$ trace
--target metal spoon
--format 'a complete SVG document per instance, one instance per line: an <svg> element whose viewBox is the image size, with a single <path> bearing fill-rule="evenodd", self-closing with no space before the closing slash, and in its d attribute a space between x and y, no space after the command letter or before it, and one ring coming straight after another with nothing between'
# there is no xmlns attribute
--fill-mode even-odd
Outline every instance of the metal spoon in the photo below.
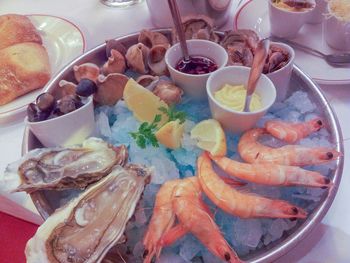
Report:
<svg viewBox="0 0 350 263"><path fill-rule="evenodd" d="M343 53L325 54L319 51L303 45L290 40L273 36L271 39L274 40L278 41L283 42L303 51L314 55L322 58L329 64L333 66L347 66L343 64L349 64L350 62L350 53Z"/></svg>
<svg viewBox="0 0 350 263"><path fill-rule="evenodd" d="M184 67L181 71L185 70L185 68L189 66L191 62L187 47L186 40L181 19L180 13L177 5L176 0L168 0L168 4L172 15L173 20L179 39L183 55L183 59L182 60Z"/></svg>
<svg viewBox="0 0 350 263"><path fill-rule="evenodd" d="M252 94L254 93L257 83L262 73L263 69L265 63L269 48L269 41L268 39L264 39L259 41L255 51L255 55L254 56L252 65L249 76L247 87L247 93L243 111L246 112L250 112L250 106Z"/></svg>

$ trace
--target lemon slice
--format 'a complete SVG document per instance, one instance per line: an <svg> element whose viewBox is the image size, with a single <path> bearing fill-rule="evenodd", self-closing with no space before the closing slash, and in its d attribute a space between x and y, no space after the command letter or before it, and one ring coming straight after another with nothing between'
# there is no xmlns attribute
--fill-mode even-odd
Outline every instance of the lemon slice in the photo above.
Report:
<svg viewBox="0 0 350 263"><path fill-rule="evenodd" d="M146 122L151 123L154 119L157 114L161 115L161 120L158 124L158 127L160 127L168 121L168 116L164 113L158 109L162 107L168 109L168 105L157 96L153 94L153 93L137 83L136 81L130 78L126 84L124 89L123 96L125 102L129 110L133 112L135 118L142 122Z"/></svg>
<svg viewBox="0 0 350 263"><path fill-rule="evenodd" d="M219 122L213 119L209 119L199 122L191 131L191 138L197 140L197 146L202 149L209 151L213 156L226 156L227 148L225 134Z"/></svg>
<svg viewBox="0 0 350 263"><path fill-rule="evenodd" d="M184 130L184 123L180 125L180 120L176 119L178 120L168 122L158 130L155 134L156 138L157 138L158 142L162 144L168 148L173 149L179 148L181 145L181 140Z"/></svg>

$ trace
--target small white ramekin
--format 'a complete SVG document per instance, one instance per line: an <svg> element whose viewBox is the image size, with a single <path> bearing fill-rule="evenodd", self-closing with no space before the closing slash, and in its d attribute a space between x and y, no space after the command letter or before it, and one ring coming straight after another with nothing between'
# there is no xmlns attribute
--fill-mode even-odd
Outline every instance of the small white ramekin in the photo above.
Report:
<svg viewBox="0 0 350 263"><path fill-rule="evenodd" d="M219 121L225 130L235 133L241 133L254 127L256 123L267 111L275 101L276 97L276 90L274 85L270 79L266 75L262 75L258 81L255 92L261 97L263 107L260 110L252 112L242 112L231 109L219 103L214 97L214 92L222 88L224 84L237 85L242 85L247 86L249 76L250 68L241 66L230 66L218 70L212 73L208 79L206 87L207 91L210 108L213 118Z"/></svg>
<svg viewBox="0 0 350 263"><path fill-rule="evenodd" d="M91 96L87 98L87 102L81 107L73 111L58 117L50 119L44 121L34 122L30 122L26 116L25 123L30 130L45 147L66 146L82 143L85 139L93 134L95 126L94 115L94 109L92 97Z"/></svg>
<svg viewBox="0 0 350 263"><path fill-rule="evenodd" d="M172 79L175 83L177 85L184 90L185 94L186 94L196 99L206 99L206 82L211 73L196 75L183 73L175 69L176 65L183 57L181 48L179 42L167 50L165 56L165 60ZM223 47L218 44L211 41L203 40L188 40L186 41L190 57L191 56L202 56L210 59L214 61L217 65L219 69L224 67L227 63L228 59L228 55L226 51Z"/></svg>
<svg viewBox="0 0 350 263"><path fill-rule="evenodd" d="M266 74L274 84L276 89L277 94L276 99L277 102L283 101L286 97L289 88L291 75L293 70L294 61L295 57L295 53L293 48L286 44L278 42L271 42L271 46L274 46L282 49L288 52L289 56L289 60L287 64L283 67L273 72Z"/></svg>
<svg viewBox="0 0 350 263"><path fill-rule="evenodd" d="M314 9L316 4L315 5L315 0L308 0L313 4L313 8L303 11L290 11L278 8L272 4L272 0L268 0L269 11L270 27L271 34L278 37L287 38L293 38L296 36L300 29L306 22L311 13Z"/></svg>

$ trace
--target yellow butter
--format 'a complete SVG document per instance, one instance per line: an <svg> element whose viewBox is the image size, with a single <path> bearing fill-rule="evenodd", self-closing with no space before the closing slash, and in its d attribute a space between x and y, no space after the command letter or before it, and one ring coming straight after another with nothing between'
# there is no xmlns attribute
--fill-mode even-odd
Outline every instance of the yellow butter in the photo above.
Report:
<svg viewBox="0 0 350 263"><path fill-rule="evenodd" d="M234 86L227 84L226 83L223 87L214 93L214 98L221 104L231 109L238 111L243 111L245 99L246 97L246 90L244 86L245 85L238 85ZM261 99L259 95L255 93L253 93L250 106L250 111L257 111L261 109L262 108L262 104Z"/></svg>

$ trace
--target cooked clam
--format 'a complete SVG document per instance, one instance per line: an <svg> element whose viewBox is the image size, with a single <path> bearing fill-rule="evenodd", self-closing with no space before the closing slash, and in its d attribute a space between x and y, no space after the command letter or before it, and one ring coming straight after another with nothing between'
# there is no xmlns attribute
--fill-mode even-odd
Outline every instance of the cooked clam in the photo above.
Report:
<svg viewBox="0 0 350 263"><path fill-rule="evenodd" d="M127 50L126 57L127 63L130 68L138 73L143 74L145 74L149 72L148 66L148 62L149 48L143 44L142 43L138 43L138 44L133 45Z"/></svg>
<svg viewBox="0 0 350 263"><path fill-rule="evenodd" d="M122 98L123 94L124 88L128 80L128 76L118 73L111 73L106 76L102 75L99 76L97 80L97 93L94 94L94 100L100 104L103 105L108 105L112 106L114 105Z"/></svg>
<svg viewBox="0 0 350 263"><path fill-rule="evenodd" d="M120 41L113 39L109 39L111 40L106 40L106 56L109 57L111 56L111 53L112 49L116 50L122 54L124 56L125 56L127 49Z"/></svg>
<svg viewBox="0 0 350 263"><path fill-rule="evenodd" d="M115 147L107 143L100 139L94 138L89 138L83 142L82 147L60 148L50 148L36 149L30 152L26 155L18 162L9 165L5 172L5 177L11 177L19 175L20 181L20 185L13 191L25 191L29 193L42 189L51 189L60 190L74 188L78 188L82 189L92 183L97 181L108 174L114 165L125 165L128 156L126 146Z"/></svg>
<svg viewBox="0 0 350 263"><path fill-rule="evenodd" d="M89 79L94 82L96 82L97 77L99 76L100 70L100 69L96 64L92 63L83 63L85 64L78 65L74 65L73 68L75 78L78 82L82 79Z"/></svg>
<svg viewBox="0 0 350 263"><path fill-rule="evenodd" d="M54 212L38 229L35 235L28 241L25 251L27 263L66 262L100 262L111 247L121 242L126 225L133 213L143 191L145 184L149 182L151 170L141 166L130 164L124 168L120 166L115 166L109 175L90 187L78 197L72 200L67 204Z"/></svg>
<svg viewBox="0 0 350 263"><path fill-rule="evenodd" d="M180 103L182 98L183 92L184 94L183 90L174 84L170 82L164 81L159 81L159 82L155 88L154 87L153 93L169 105L172 105Z"/></svg>
<svg viewBox="0 0 350 263"><path fill-rule="evenodd" d="M167 66L165 62L165 54L167 50L167 47L162 45L154 45L150 50L148 60L148 65L153 74L158 76L165 75L169 75L168 71Z"/></svg>
<svg viewBox="0 0 350 263"><path fill-rule="evenodd" d="M140 75L136 80L137 83L149 90L152 91L155 87L159 81L160 80L159 76L147 75Z"/></svg>
<svg viewBox="0 0 350 263"><path fill-rule="evenodd" d="M102 73L106 75L110 74L111 73L124 73L126 69L126 64L125 57L118 51L114 49L112 49L111 52L111 54L108 59L105 63L102 68Z"/></svg>
<svg viewBox="0 0 350 263"><path fill-rule="evenodd" d="M167 49L170 45L168 38L166 36L159 32L154 32L149 30L143 29L140 33L138 38L138 42L143 44L149 48L151 48L156 45L164 45Z"/></svg>

